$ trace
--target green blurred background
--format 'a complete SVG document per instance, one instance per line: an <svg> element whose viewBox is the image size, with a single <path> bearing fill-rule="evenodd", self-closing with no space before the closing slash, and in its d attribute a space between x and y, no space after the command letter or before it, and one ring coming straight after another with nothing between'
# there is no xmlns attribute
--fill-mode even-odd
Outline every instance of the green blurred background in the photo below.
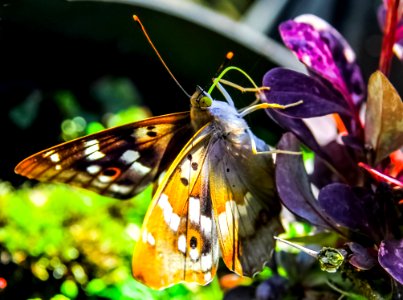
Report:
<svg viewBox="0 0 403 300"><path fill-rule="evenodd" d="M2 106L0 119L2 131L0 180L0 299L219 299L223 297L229 272L221 265L216 279L207 287L179 285L157 293L132 280L130 268L132 251L151 195L151 188L131 200L122 202L65 186L32 183L12 172L15 165L26 156L60 142L110 127L142 119L148 116L187 110L189 106L188 100L165 71L131 17L134 13L140 16L163 57L185 89L192 93L196 85L207 86L229 50L236 54L232 63L244 69L259 84L265 72L275 66L286 66L299 70L303 69L279 41L277 26L281 21L305 13L313 13L327 20L343 33L357 52L366 78L376 68L381 35L375 20L375 12L379 1L358 0L350 1L221 0L189 1L108 1L15 0L0 2L0 97ZM259 111L248 119L255 132L273 146L283 132ZM241 107L254 99L250 96L231 90L237 106ZM227 79L246 86L245 78L231 73ZM271 274L267 269L261 276L254 279L256 283ZM235 282L239 284L254 284L247 280ZM398 71L393 76L402 76Z"/></svg>

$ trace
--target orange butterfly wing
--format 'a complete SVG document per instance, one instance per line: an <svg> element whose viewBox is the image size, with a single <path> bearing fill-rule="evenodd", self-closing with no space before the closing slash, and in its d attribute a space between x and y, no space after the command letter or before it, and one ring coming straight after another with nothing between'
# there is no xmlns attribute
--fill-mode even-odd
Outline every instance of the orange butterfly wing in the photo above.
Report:
<svg viewBox="0 0 403 300"><path fill-rule="evenodd" d="M180 282L193 282L205 285L212 280L216 272L219 255L217 234L208 189L208 167L206 158L208 150L209 135L212 129L206 125L187 145L174 162L167 172L165 179L161 184L154 197L144 221L140 239L137 243L133 257L133 274L136 279L155 289L161 289Z"/></svg>

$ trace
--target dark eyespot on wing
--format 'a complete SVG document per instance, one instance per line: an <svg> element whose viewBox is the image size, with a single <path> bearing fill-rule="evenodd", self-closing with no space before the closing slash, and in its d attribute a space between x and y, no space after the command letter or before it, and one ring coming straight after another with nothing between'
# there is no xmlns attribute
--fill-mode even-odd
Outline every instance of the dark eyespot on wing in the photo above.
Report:
<svg viewBox="0 0 403 300"><path fill-rule="evenodd" d="M186 186L188 186L189 182L187 178L182 177L181 179L180 179L182 184Z"/></svg>
<svg viewBox="0 0 403 300"><path fill-rule="evenodd" d="M156 137L157 135L157 133L153 131L148 131L147 134L149 137Z"/></svg>
<svg viewBox="0 0 403 300"><path fill-rule="evenodd" d="M197 247L197 238L193 236L190 240L190 246L193 250L194 249Z"/></svg>

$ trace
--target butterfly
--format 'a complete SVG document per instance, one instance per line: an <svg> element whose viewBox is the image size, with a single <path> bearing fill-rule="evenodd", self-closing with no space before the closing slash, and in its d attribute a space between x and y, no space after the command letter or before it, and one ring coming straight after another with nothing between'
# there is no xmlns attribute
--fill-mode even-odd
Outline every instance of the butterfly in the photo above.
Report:
<svg viewBox="0 0 403 300"><path fill-rule="evenodd" d="M193 282L204 285L212 280L217 270L220 253L226 266L239 275L250 276L261 270L265 263L270 260L274 245L273 236L283 231L278 216L281 208L274 182L274 166L271 154L253 154L253 149L262 152L269 150L269 146L253 134L243 117L249 108L237 111L228 93L224 94L227 101L214 100L209 94L199 87L190 99L191 111L164 115L109 129L49 148L27 158L17 165L15 172L29 178L47 182L60 182L88 189L103 195L127 200L140 192L166 172L155 193L145 217L140 236L133 255L132 266L134 278L154 289L161 289L180 282Z"/></svg>

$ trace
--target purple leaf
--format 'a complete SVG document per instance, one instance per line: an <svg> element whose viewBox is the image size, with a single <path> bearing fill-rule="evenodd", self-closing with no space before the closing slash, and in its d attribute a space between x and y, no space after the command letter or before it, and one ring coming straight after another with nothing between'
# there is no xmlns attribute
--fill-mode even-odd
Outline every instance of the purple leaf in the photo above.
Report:
<svg viewBox="0 0 403 300"><path fill-rule="evenodd" d="M349 185L338 183L334 183L326 186L320 190L318 200L320 205L327 214L338 223L352 230L366 235L376 241L380 241L384 235L383 234L383 228L381 224L384 216L382 211L379 211L379 207L374 199L374 195L370 192L363 188L353 188Z"/></svg>
<svg viewBox="0 0 403 300"><path fill-rule="evenodd" d="M290 131L296 135L301 141L313 151L326 160L330 158L322 150L320 145L317 142L314 136L308 127L302 119L295 118L291 118L283 114L280 114L279 110L269 109L265 112L277 123L286 130Z"/></svg>
<svg viewBox="0 0 403 300"><path fill-rule="evenodd" d="M291 104L303 100L303 103L284 110L277 110L278 113L297 118L308 118L326 115L333 113L337 113L349 116L352 115L345 101L324 85L319 81L304 74L283 68L274 68L267 72L263 79L263 85L271 88L265 94L268 103L276 103L284 105Z"/></svg>
<svg viewBox="0 0 403 300"><path fill-rule="evenodd" d="M376 255L376 251L373 250L375 249L370 248L366 248L359 244L354 242L351 242L347 244L349 248L352 253L349 257L349 263L359 269L364 270L368 270L370 269L377 264Z"/></svg>
<svg viewBox="0 0 403 300"><path fill-rule="evenodd" d="M324 78L338 90L348 101L350 97L347 87L343 80L340 72L334 61L332 54L328 46L321 38L320 34L311 25L290 20L282 23L279 28L282 38L286 46L291 50L292 50L299 60L306 65L310 72L312 72L319 76Z"/></svg>
<svg viewBox="0 0 403 300"><path fill-rule="evenodd" d="M315 225L327 228L331 227L332 223L319 206L311 191L310 184L300 155L281 154L277 154L276 167L276 182L279 195L284 205L293 213L307 220L311 223ZM282 137L277 147L281 150L294 151L299 152L299 144L294 135L290 133L286 133Z"/></svg>
<svg viewBox="0 0 403 300"><path fill-rule="evenodd" d="M381 266L397 281L401 284L403 284L403 240L385 240L381 242L378 254L378 260Z"/></svg>
<svg viewBox="0 0 403 300"><path fill-rule="evenodd" d="M267 109L266 112L281 126L285 129L292 132L305 144L322 158L331 164L334 168L339 169L346 164L336 162L336 158L340 158L341 162L351 162L349 155L346 151L343 146L338 145L337 151L330 151L335 147L327 149L319 145L317 140L311 131L304 121L298 118L308 118L326 115L332 113L344 114L347 119L351 117L350 112L346 107L345 101L337 97L332 91L315 79L300 73L290 70L282 68L275 68L266 73L263 79L263 85L270 87L270 91L265 91L265 101L285 105L294 103L300 100L305 101L302 104L282 110L283 109ZM352 170L358 169L353 161L353 164L349 163L346 167ZM346 174L350 174L356 178L356 173L348 171ZM322 126L318 128L314 127L317 131L324 130ZM326 136L329 136L329 131Z"/></svg>
<svg viewBox="0 0 403 300"><path fill-rule="evenodd" d="M349 182L351 184L358 184L362 179L362 173L356 163L351 157L351 151L346 147L334 141L333 141L321 147L322 151L330 158L326 161L324 161L320 158L315 158L315 165L314 172L310 176L313 183L320 188L332 183L339 181ZM335 170L337 170L338 177L335 177ZM328 167L330 163L332 169Z"/></svg>
<svg viewBox="0 0 403 300"><path fill-rule="evenodd" d="M332 55L333 60L339 71L342 77L341 79L346 86L349 94L347 99L351 99L356 106L359 106L364 99L366 92L366 88L360 68L356 62L355 53L348 43L340 33L327 22L313 15L306 14L308 15L302 15L296 18L295 21L311 25L319 34L321 39L328 47Z"/></svg>

